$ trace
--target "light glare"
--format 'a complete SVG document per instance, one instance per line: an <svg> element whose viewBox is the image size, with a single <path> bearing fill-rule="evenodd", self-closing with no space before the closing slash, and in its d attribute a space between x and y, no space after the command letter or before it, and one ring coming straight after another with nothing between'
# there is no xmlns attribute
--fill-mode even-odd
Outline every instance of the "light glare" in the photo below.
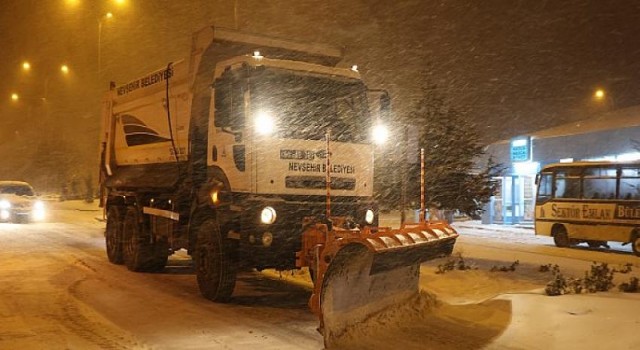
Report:
<svg viewBox="0 0 640 350"><path fill-rule="evenodd" d="M385 125L379 124L374 127L372 132L373 140L376 144L383 144L387 141L389 134L388 130Z"/></svg>
<svg viewBox="0 0 640 350"><path fill-rule="evenodd" d="M276 219L276 212L274 208L268 206L264 208L263 209L261 213L261 222L264 224L269 224L269 225L274 223Z"/></svg>
<svg viewBox="0 0 640 350"><path fill-rule="evenodd" d="M256 132L262 135L269 135L273 133L275 128L275 124L274 120L269 113L262 111L257 114L255 120L255 124Z"/></svg>
<svg viewBox="0 0 640 350"><path fill-rule="evenodd" d="M370 225L373 224L375 216L374 212L370 209L368 209L365 214L365 222Z"/></svg>

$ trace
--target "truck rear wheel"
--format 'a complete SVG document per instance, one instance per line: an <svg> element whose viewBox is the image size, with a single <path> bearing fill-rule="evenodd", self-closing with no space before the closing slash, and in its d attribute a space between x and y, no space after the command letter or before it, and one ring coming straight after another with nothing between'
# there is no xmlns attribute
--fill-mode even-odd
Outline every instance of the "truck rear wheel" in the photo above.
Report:
<svg viewBox="0 0 640 350"><path fill-rule="evenodd" d="M197 229L197 247L194 255L197 280L200 291L203 296L208 299L215 302L227 302L230 298L235 287L236 275L236 266L233 258L234 246L232 241L222 236L221 230L217 221L213 219L207 219L202 222Z"/></svg>
<svg viewBox="0 0 640 350"><path fill-rule="evenodd" d="M124 262L129 270L139 272L156 272L162 270L166 265L169 253L168 243L154 240L150 232L146 229L140 217L140 212L134 207L129 207L126 212L124 219L123 227L124 245L123 250Z"/></svg>
<svg viewBox="0 0 640 350"><path fill-rule="evenodd" d="M123 209L120 207L111 205L108 209L107 214L107 219L105 237L106 252L109 261L114 264L124 264L123 253Z"/></svg>

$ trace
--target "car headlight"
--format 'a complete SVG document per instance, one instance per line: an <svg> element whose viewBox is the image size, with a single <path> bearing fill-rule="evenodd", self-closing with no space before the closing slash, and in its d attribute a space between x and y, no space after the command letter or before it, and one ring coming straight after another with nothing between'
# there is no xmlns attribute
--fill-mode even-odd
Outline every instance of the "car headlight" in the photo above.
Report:
<svg viewBox="0 0 640 350"><path fill-rule="evenodd" d="M373 211L374 210L368 209L365 214L365 221L366 223L372 225L374 221L375 215Z"/></svg>
<svg viewBox="0 0 640 350"><path fill-rule="evenodd" d="M261 212L261 222L264 224L272 224L275 222L276 218L276 212L274 208L268 206L264 208L263 208Z"/></svg>
<svg viewBox="0 0 640 350"><path fill-rule="evenodd" d="M32 214L32 219L36 221L42 221L44 220L46 215L45 210L44 203L40 201L35 201L33 205Z"/></svg>
<svg viewBox="0 0 640 350"><path fill-rule="evenodd" d="M0 203L0 209L7 209L11 208L11 203L9 201L5 200L1 200Z"/></svg>

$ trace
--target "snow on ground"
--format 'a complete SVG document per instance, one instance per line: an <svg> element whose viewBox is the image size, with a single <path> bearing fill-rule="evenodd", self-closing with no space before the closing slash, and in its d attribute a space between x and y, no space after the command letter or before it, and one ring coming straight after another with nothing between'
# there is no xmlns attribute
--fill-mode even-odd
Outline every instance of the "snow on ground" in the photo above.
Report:
<svg viewBox="0 0 640 350"><path fill-rule="evenodd" d="M209 303L198 295L195 279L184 254L172 257L170 266L162 274L135 274L105 261L102 214L96 203L47 201L50 215L47 223L28 225L0 224L4 250L0 258L0 277L5 282L0 289L0 348L103 349L243 349L250 348L291 349L322 349L322 337L314 331L317 321L305 305L312 285L306 272L273 272L242 275L233 302L224 305ZM603 293L550 297L543 294L544 285L551 279L551 273L538 271L541 265L557 264L566 276L581 277L593 261L606 262L616 268L631 262L634 270L629 274L616 274L616 284L640 274L640 258L632 255L626 246L595 250L585 248L557 249L549 237L536 237L531 229L479 225L476 221L453 224L461 234L455 249L472 269L439 274L435 271L448 259L438 259L422 264L420 282L421 294L411 301L370 319L347 333L341 344L344 349L563 349L640 349L640 294L625 294L616 289ZM490 271L494 267L507 267L519 260L514 272ZM384 217L387 223L398 219Z"/></svg>

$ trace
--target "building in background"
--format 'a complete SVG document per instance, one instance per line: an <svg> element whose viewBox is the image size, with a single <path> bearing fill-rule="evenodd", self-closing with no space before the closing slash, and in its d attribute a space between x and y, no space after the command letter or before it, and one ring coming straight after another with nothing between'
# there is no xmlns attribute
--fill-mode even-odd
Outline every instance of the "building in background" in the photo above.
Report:
<svg viewBox="0 0 640 350"><path fill-rule="evenodd" d="M616 161L640 159L640 105L602 114L587 120L569 123L515 138L494 143L487 146L486 157L493 156L494 160L506 167L505 174L500 179L499 191L486 206L483 216L483 223L491 223L514 224L532 222L534 213L535 189L535 176L542 166L552 163L591 160L601 160Z"/></svg>

